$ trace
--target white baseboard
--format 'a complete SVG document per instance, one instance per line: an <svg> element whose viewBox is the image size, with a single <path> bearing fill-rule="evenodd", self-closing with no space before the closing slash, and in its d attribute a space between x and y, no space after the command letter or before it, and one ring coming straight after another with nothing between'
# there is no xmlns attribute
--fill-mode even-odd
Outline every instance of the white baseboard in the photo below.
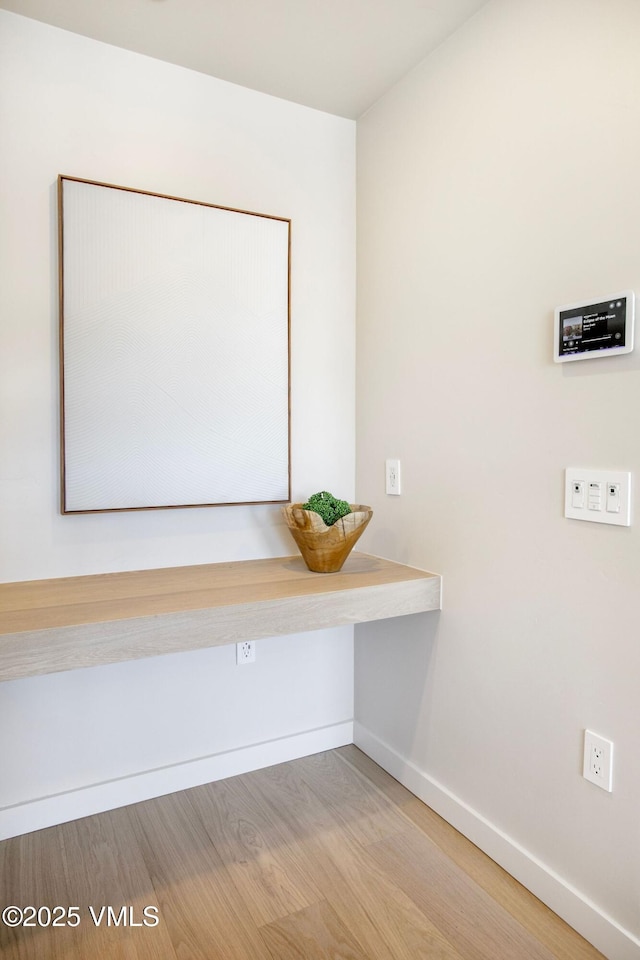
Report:
<svg viewBox="0 0 640 960"><path fill-rule="evenodd" d="M353 743L353 722L348 721L341 723L176 764L105 782L95 784L63 793L36 799L0 809L0 840L6 839L80 818L262 768Z"/></svg>
<svg viewBox="0 0 640 960"><path fill-rule="evenodd" d="M586 939L611 960L640 960L640 941L629 931L622 927L579 891L472 808L356 721L354 727L354 742L360 749L499 864Z"/></svg>

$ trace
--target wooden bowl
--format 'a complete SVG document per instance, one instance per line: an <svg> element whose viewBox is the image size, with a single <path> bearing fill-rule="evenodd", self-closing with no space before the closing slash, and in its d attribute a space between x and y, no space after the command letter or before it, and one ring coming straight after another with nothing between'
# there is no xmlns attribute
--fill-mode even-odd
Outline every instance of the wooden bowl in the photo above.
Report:
<svg viewBox="0 0 640 960"><path fill-rule="evenodd" d="M348 555L368 524L373 514L372 508L361 504L350 504L352 512L330 526L326 525L320 515L312 511L303 509L302 503L294 503L282 507L283 516L309 570L321 573L337 572L341 569Z"/></svg>

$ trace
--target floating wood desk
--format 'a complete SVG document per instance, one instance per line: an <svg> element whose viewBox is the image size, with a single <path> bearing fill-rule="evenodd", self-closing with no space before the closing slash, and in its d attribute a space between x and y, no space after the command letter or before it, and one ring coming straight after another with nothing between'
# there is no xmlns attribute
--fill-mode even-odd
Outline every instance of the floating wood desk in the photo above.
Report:
<svg viewBox="0 0 640 960"><path fill-rule="evenodd" d="M361 553L353 553L338 574L309 573L300 556L0 584L0 680L8 680L256 639L440 609L441 576Z"/></svg>

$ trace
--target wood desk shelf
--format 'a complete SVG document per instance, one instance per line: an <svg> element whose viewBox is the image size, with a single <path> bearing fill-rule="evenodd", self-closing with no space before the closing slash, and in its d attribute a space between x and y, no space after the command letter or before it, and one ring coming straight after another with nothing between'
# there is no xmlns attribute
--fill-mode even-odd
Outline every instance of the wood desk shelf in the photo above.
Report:
<svg viewBox="0 0 640 960"><path fill-rule="evenodd" d="M358 552L352 554L339 574L309 573L300 556L0 584L0 680L7 680L257 639L440 609L441 578L437 575Z"/></svg>

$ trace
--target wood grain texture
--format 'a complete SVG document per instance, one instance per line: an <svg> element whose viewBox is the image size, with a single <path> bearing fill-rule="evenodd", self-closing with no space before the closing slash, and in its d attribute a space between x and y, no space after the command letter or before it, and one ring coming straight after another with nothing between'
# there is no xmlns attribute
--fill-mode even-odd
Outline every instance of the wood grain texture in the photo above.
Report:
<svg viewBox="0 0 640 960"><path fill-rule="evenodd" d="M190 650L243 641L440 609L440 576L364 554L352 554L339 574L310 573L300 557L292 557L6 584L0 584L0 679L4 680Z"/></svg>
<svg viewBox="0 0 640 960"><path fill-rule="evenodd" d="M367 852L380 869L413 900L416 905L443 933L467 960L523 960L552 960L552 954L461 870L446 857L432 841L409 830L404 834L369 846Z"/></svg>
<svg viewBox="0 0 640 960"><path fill-rule="evenodd" d="M194 960L271 960L271 956L253 923L247 921L246 904L240 895L204 827L182 793L144 802L121 811L121 817L129 820L138 838L145 863L150 875L162 922L171 940L176 958Z"/></svg>
<svg viewBox="0 0 640 960"><path fill-rule="evenodd" d="M268 926L262 931L262 935L271 950L272 954L280 960L322 960L329 957L336 960L370 960L371 955L361 946L351 930L342 923L329 904L321 902Z"/></svg>
<svg viewBox="0 0 640 960"><path fill-rule="evenodd" d="M328 527L319 514L303 507L302 503L294 503L282 507L282 513L292 536L296 543L309 570L322 573L337 572L341 570L346 559L371 519L373 512L369 506L360 504L350 504L351 512Z"/></svg>
<svg viewBox="0 0 640 960"><path fill-rule="evenodd" d="M331 777L332 762L339 759L335 752L310 758L310 763L278 766L249 775L252 792L281 810L281 816L286 816L306 853L308 870L337 917L345 924L355 929L366 956L384 960L413 960L424 957L430 960L460 960L460 956L442 934L397 886L389 882L384 874L365 856L365 846L354 837L355 832L366 837L374 829L376 834L393 835L405 822L402 817L393 819L394 807L373 791L371 783L346 771L349 788L345 806L347 823L333 808L336 803L340 808L339 793L334 787L329 798L322 785ZM354 828L357 803L353 795L354 789L365 794L360 809L360 828ZM313 789L309 773L312 766L323 780ZM345 781L337 763L334 769L343 785Z"/></svg>
<svg viewBox="0 0 640 960"><path fill-rule="evenodd" d="M550 950L556 960L591 960L599 955L594 948L528 890L471 842L415 796L355 746L351 744L334 751L344 760L358 770L395 804L456 864L525 928Z"/></svg>
<svg viewBox="0 0 640 960"><path fill-rule="evenodd" d="M189 791L189 799L221 857L236 888L240 890L255 924L261 926L304 909L322 899L322 895L310 879L306 862L284 817L266 805L256 803L253 793L242 778L231 778Z"/></svg>
<svg viewBox="0 0 640 960"><path fill-rule="evenodd" d="M412 796L402 808L404 813L430 837L450 860L455 863L480 887L506 910L532 935L551 952L555 960L591 960L595 950L577 933L570 928L529 891L501 868L470 841L451 826L417 798Z"/></svg>
<svg viewBox="0 0 640 960"><path fill-rule="evenodd" d="M340 826L344 834L362 846L377 842L402 832L406 829L406 819L400 810L390 802L365 778L358 774L341 761L340 756L331 751L303 758L298 763L297 774L313 792L317 802L319 797L333 823Z"/></svg>
<svg viewBox="0 0 640 960"><path fill-rule="evenodd" d="M600 954L486 857L352 746L346 747L189 790L0 843L0 904L132 905L137 913L145 903L158 906L160 923L156 929L97 927L85 915L80 929L10 929L0 926L0 956L9 960L84 960L89 957L123 960L354 960L605 960Z"/></svg>
<svg viewBox="0 0 640 960"><path fill-rule="evenodd" d="M13 905L23 908L30 906L73 905L73 887L68 880L69 873L62 831L56 828L19 837L0 843L0 908ZM19 927L11 928L0 922L0 955L3 960L37 960L41 957L47 960L85 960L77 930L67 927L52 929Z"/></svg>
<svg viewBox="0 0 640 960"><path fill-rule="evenodd" d="M60 833L64 846L68 902L79 907L81 919L74 938L82 957L125 958L131 956L141 960L161 960L172 952L172 945L165 924L149 927L144 924L144 911L147 906L157 906L157 900L152 882L131 823L116 812L80 819L43 833ZM113 915L109 916L108 907L113 907ZM119 931L114 938L114 929Z"/></svg>

